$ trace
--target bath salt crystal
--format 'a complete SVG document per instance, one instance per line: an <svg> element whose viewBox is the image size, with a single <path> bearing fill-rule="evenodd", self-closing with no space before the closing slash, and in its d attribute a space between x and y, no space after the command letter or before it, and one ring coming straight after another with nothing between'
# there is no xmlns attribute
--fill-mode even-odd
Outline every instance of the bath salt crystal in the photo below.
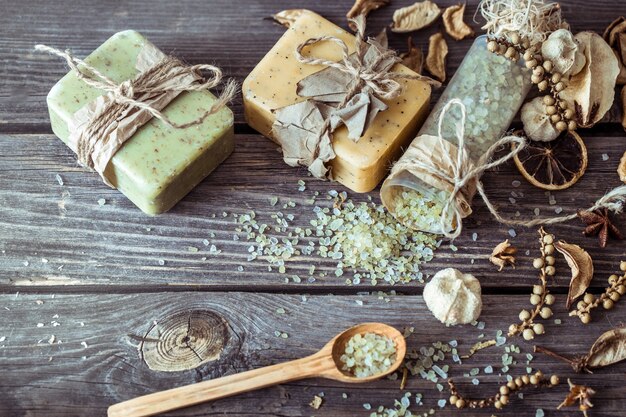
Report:
<svg viewBox="0 0 626 417"><path fill-rule="evenodd" d="M478 235L475 231L472 235L472 239L473 241L477 241L478 237Z"/></svg>
<svg viewBox="0 0 626 417"><path fill-rule="evenodd" d="M516 180L512 181L512 186L517 188L518 187L522 184L521 183L519 180Z"/></svg>
<svg viewBox="0 0 626 417"><path fill-rule="evenodd" d="M441 399L437 401L439 402L437 403L440 408L444 408L447 402L447 400L445 399Z"/></svg>
<svg viewBox="0 0 626 417"><path fill-rule="evenodd" d="M602 154L602 159L603 161L607 161L609 159L609 155L605 153Z"/></svg>
<svg viewBox="0 0 626 417"><path fill-rule="evenodd" d="M563 208L561 207L556 207L558 208L554 208L556 209L554 210L556 214L560 214L563 210Z"/></svg>
<svg viewBox="0 0 626 417"><path fill-rule="evenodd" d="M534 211L535 216L539 216L540 212L540 209L539 208L535 208Z"/></svg>
<svg viewBox="0 0 626 417"><path fill-rule="evenodd" d="M509 200L511 204L516 204L516 199L512 197L509 197Z"/></svg>
<svg viewBox="0 0 626 417"><path fill-rule="evenodd" d="M98 198L98 202L97 200L99 206L104 206L106 204L106 200L104 198L100 198L99 200Z"/></svg>
<svg viewBox="0 0 626 417"><path fill-rule="evenodd" d="M516 237L517 234L515 230L513 229L509 229L508 234L512 237Z"/></svg>
<svg viewBox="0 0 626 417"><path fill-rule="evenodd" d="M535 417L545 417L545 413L543 409L537 409L535 415Z"/></svg>
<svg viewBox="0 0 626 417"><path fill-rule="evenodd" d="M59 174L56 174L55 177L59 185L62 186L64 185L64 182L62 178Z"/></svg>

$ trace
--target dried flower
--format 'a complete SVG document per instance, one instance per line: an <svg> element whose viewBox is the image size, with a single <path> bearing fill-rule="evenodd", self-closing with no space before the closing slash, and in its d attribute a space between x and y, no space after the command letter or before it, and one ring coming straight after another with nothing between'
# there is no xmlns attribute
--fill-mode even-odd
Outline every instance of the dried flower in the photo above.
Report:
<svg viewBox="0 0 626 417"><path fill-rule="evenodd" d="M403 53L399 56L402 60L402 64L404 65L418 74L422 74L424 63L424 58L422 50L418 47L414 45L413 40L410 35L407 40L408 47L408 51L405 53Z"/></svg>
<svg viewBox="0 0 626 417"><path fill-rule="evenodd" d="M612 47L618 59L620 68L620 72L617 78L616 83L620 85L626 84L626 18L622 16L614 20L606 29L603 35L604 40Z"/></svg>
<svg viewBox="0 0 626 417"><path fill-rule="evenodd" d="M549 378L545 378L541 371L538 371L534 374L529 374L518 377L504 385L500 386L498 393L490 397L482 399L468 399L460 395L453 381L449 379L448 383L451 395L449 399L450 404L460 409L467 408L483 408L493 406L497 409L501 409L508 404L511 396L513 392L518 391L528 386L545 387L552 387L558 385L560 381L557 375L553 375Z"/></svg>
<svg viewBox="0 0 626 417"><path fill-rule="evenodd" d="M555 245L556 250L564 256L571 270L571 277L568 295L565 308L569 309L573 301L584 293L588 287L593 277L594 269L592 260L588 252L583 249L579 246L574 244L569 244L563 241L559 241Z"/></svg>
<svg viewBox="0 0 626 417"><path fill-rule="evenodd" d="M568 383L571 390L563 401L557 408L558 409L574 405L577 401L579 404L579 410L582 411L584 416L587 417L587 411L594 406L590 401L590 398L595 394L595 390L591 388L581 385L577 385L573 383L568 378Z"/></svg>
<svg viewBox="0 0 626 417"><path fill-rule="evenodd" d="M620 268L624 273L621 277L615 274L611 275L608 280L609 285L605 290L605 292L598 297L596 297L589 293L585 294L584 299L579 302L576 309L570 312L570 316L578 316L583 323L588 324L591 320L590 311L600 305L602 305L604 309L608 310L613 308L615 302L619 301L622 295L626 294L626 262L622 261L620 264Z"/></svg>
<svg viewBox="0 0 626 417"><path fill-rule="evenodd" d="M539 229L540 239L540 245L541 257L534 260L533 265L535 268L540 270L539 278L540 284L534 285L530 299L531 304L535 307L532 311L522 310L519 315L520 324L510 324L508 335L513 336L521 333L525 340L532 340L535 336L545 332L543 325L534 321L538 315L542 318L549 318L552 314L552 310L549 306L553 304L555 300L553 295L548 293L547 284L547 276L554 276L555 272L554 264L555 260L553 255L555 250L554 243L554 235L548 233L542 228Z"/></svg>
<svg viewBox="0 0 626 417"><path fill-rule="evenodd" d="M448 53L448 47L444 37L441 33L436 33L429 38L429 46L425 64L425 69L439 81L444 82L446 78L446 72L445 67L446 61L446 57Z"/></svg>
<svg viewBox="0 0 626 417"><path fill-rule="evenodd" d="M450 36L457 40L461 40L469 36L473 36L474 32L472 28L463 21L466 4L459 4L446 8L442 17L446 31Z"/></svg>
<svg viewBox="0 0 626 417"><path fill-rule="evenodd" d="M543 58L552 62L554 70L565 76L576 74L582 69L585 64L586 59L572 33L566 29L560 29L553 32L543 43L541 47L541 51Z"/></svg>
<svg viewBox="0 0 626 417"><path fill-rule="evenodd" d="M546 111L546 106L544 103L543 97L537 97L532 100L524 104L521 110L521 118L525 132L529 138L535 141L547 142L552 141L558 137L560 133L555 127L550 118L550 116Z"/></svg>
<svg viewBox="0 0 626 417"><path fill-rule="evenodd" d="M396 10L393 15L393 22L391 28L392 32L409 32L419 30L432 24L441 14L441 9L434 3L428 0L420 2L417 2L410 6Z"/></svg>
<svg viewBox="0 0 626 417"><path fill-rule="evenodd" d="M348 12L346 16L349 20L355 18L360 15L366 16L372 11L376 10L389 4L391 0L356 0L353 6ZM350 22L349 25L354 31L356 28L352 22Z"/></svg>
<svg viewBox="0 0 626 417"><path fill-rule="evenodd" d="M602 334L594 343L586 355L572 359L568 358L541 346L535 346L533 351L542 353L570 364L576 373L584 371L591 373L591 370L611 365L626 360L626 327L620 327L608 331Z"/></svg>
<svg viewBox="0 0 626 417"><path fill-rule="evenodd" d="M606 246L609 236L619 240L625 239L621 232L611 221L609 216L608 209L604 208L592 212L590 211L578 211L578 216L587 226L582 233L586 236L598 235L601 248L607 247Z"/></svg>
<svg viewBox="0 0 626 417"><path fill-rule="evenodd" d="M500 272L507 264L515 267L515 256L517 249L510 244L508 239L496 246L493 250L491 255L489 259L491 263L499 267Z"/></svg>

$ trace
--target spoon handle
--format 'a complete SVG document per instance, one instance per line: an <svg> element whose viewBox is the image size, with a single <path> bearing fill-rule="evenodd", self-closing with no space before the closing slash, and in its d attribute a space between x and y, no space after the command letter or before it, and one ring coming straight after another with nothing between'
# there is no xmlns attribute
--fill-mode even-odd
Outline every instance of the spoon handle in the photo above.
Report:
<svg viewBox="0 0 626 417"><path fill-rule="evenodd" d="M108 409L108 417L145 417L201 403L242 393L285 382L323 375L337 367L331 356L317 354L308 357L227 376L154 393L146 395L112 405Z"/></svg>

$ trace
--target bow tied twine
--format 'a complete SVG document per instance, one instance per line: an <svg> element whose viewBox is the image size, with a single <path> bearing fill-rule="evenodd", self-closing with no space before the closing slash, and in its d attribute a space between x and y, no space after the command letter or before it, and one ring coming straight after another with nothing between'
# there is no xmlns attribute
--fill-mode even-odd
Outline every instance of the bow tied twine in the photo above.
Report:
<svg viewBox="0 0 626 417"><path fill-rule="evenodd" d="M82 82L107 93L84 107L75 114L72 122L74 128L68 141L75 151L80 163L99 172L105 183L112 186L104 175L104 169L117 150L143 125L153 117L163 122L166 126L177 129L183 129L203 123L209 116L216 113L230 101L236 92L237 87L234 81L230 80L226 84L222 93L213 105L194 120L184 123L175 123L162 113L162 109L183 91L204 91L215 87L222 82L222 73L220 69L212 65L203 64L188 66L175 58L165 55L149 43L142 48L137 60L138 75L133 79L129 79L118 83L81 59L74 57L68 50L63 51L44 45L36 45L34 49L64 58L70 68ZM203 76L201 72L209 72L209 77Z"/></svg>
<svg viewBox="0 0 626 417"><path fill-rule="evenodd" d="M315 177L324 178L329 176L328 168L324 164L335 157L332 145L331 134L342 125L347 126L349 138L357 143L378 114L389 107L381 100L390 100L401 95L403 91L402 84L396 81L400 79L415 80L423 80L436 85L441 85L430 78L419 75L394 72L390 68L402 61L395 52L388 49L387 39L384 32L376 38L364 39L365 27L365 17L361 15L352 20L356 26L355 43L355 52L350 54L348 47L344 41L334 36L325 36L308 39L296 48L295 55L299 62L310 65L321 65L325 68L304 78L298 82L296 91L299 96L307 98L305 101L274 110L276 119L272 127L272 133L275 139L281 146L285 162L291 166L306 166ZM323 42L335 42L342 50L342 59L338 61L303 55L304 48Z"/></svg>

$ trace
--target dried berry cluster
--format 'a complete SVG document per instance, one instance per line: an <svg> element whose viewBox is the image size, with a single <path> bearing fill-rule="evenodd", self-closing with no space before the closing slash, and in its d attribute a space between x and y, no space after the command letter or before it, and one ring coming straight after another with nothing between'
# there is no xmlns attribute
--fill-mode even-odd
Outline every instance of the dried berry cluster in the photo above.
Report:
<svg viewBox="0 0 626 417"><path fill-rule="evenodd" d="M533 266L540 271L539 278L541 283L533 286L533 291L530 298L530 302L534 307L532 311L526 310L522 310L519 315L521 323L517 324L512 324L509 328L508 336L513 336L521 333L525 340L531 340L537 335L542 335L545 331L543 324L534 321L537 316L546 319L550 318L553 313L549 306L553 304L555 300L554 295L550 294L547 288L547 277L555 275L555 260L554 256L555 251L554 240L554 235L547 233L542 227L539 231L540 235L540 245L541 257L537 258L533 261Z"/></svg>
<svg viewBox="0 0 626 417"><path fill-rule="evenodd" d="M591 318L590 311L600 305L602 305L604 309L609 310L613 308L615 302L619 301L620 297L626 293L626 261L622 261L620 264L620 269L624 274L621 276L614 274L610 276L608 280L609 286L606 288L604 293L597 297L590 293L586 293L581 301L577 303L576 309L570 312L570 316L578 316L582 322L582 323L587 324L591 322Z"/></svg>
<svg viewBox="0 0 626 417"><path fill-rule="evenodd" d="M544 59L540 52L541 45L530 46L529 40L521 37L516 33L512 33L507 37L491 38L487 45L489 51L506 57L516 62L521 56L524 58L526 67L532 71L531 79L532 83L537 85L539 91L548 93L543 97L546 113L550 116L550 120L557 130L561 132L567 130L576 130L575 113L574 109L570 109L565 101L560 99L560 92L565 89L565 84L562 78L563 74L555 71L553 63L549 60Z"/></svg>
<svg viewBox="0 0 626 417"><path fill-rule="evenodd" d="M460 409L467 408L483 408L493 406L497 409L501 409L505 406L509 404L511 394L528 386L543 386L552 387L558 385L560 381L558 375L553 375L547 380L541 371L538 371L534 374L527 374L510 381L507 384L500 386L498 393L490 397L482 399L467 399L460 395L453 381L449 379L448 383L451 395L449 399L450 404L455 406Z"/></svg>

